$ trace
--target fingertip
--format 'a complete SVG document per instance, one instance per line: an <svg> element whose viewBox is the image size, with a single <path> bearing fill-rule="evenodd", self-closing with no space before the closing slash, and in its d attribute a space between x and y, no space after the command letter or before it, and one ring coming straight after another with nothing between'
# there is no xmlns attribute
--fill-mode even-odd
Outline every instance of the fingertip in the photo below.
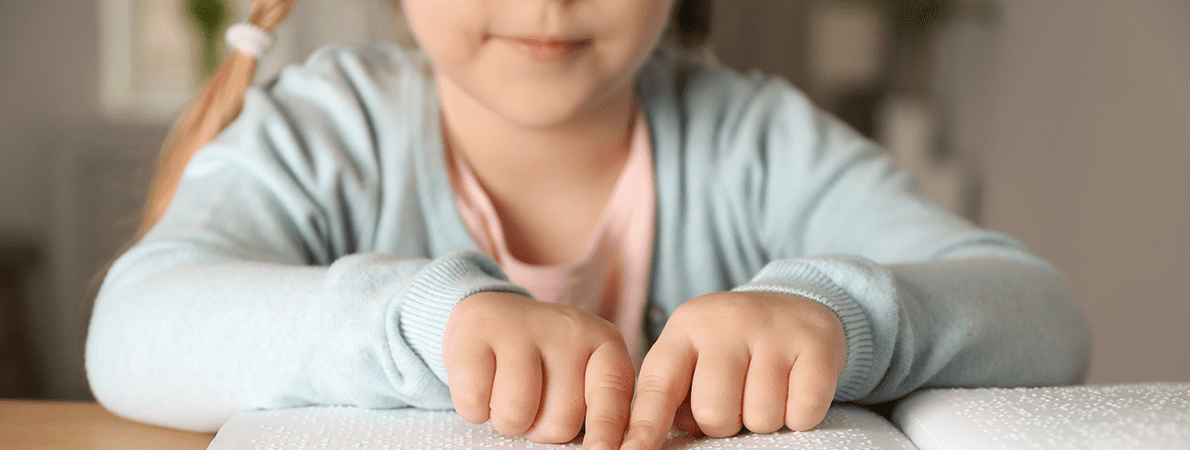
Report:
<svg viewBox="0 0 1190 450"><path fill-rule="evenodd" d="M824 407L807 408L799 411L793 410L787 411L786 426L792 430L797 431L808 431L818 426L824 419L829 408L829 403Z"/></svg>
<svg viewBox="0 0 1190 450"><path fill-rule="evenodd" d="M792 420L786 425L791 431L804 432L813 430L817 425L821 423L821 419L817 420L801 418L803 419Z"/></svg>
<svg viewBox="0 0 1190 450"><path fill-rule="evenodd" d="M620 450L645 450L646 448L644 442L639 439L633 438L624 443Z"/></svg>
<svg viewBox="0 0 1190 450"><path fill-rule="evenodd" d="M481 424L486 423L489 419L490 411L485 408L482 410L469 410L461 409L456 406L456 412L461 418L470 423L475 424Z"/></svg>
<svg viewBox="0 0 1190 450"><path fill-rule="evenodd" d="M789 391L786 410L786 425L791 429L797 431L807 431L819 425L825 417L832 404L836 391L836 378L825 359L812 357L807 357L793 368L790 375Z"/></svg>
<svg viewBox="0 0 1190 450"><path fill-rule="evenodd" d="M590 446L584 450L613 450L610 445L606 442L601 441L590 445Z"/></svg>

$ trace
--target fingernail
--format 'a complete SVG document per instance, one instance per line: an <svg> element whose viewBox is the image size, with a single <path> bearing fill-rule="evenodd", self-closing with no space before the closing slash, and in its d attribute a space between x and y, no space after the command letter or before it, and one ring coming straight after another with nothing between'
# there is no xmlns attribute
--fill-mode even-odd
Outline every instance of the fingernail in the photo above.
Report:
<svg viewBox="0 0 1190 450"><path fill-rule="evenodd" d="M598 442L591 446L592 447L588 450L612 450L609 444L605 442Z"/></svg>
<svg viewBox="0 0 1190 450"><path fill-rule="evenodd" d="M644 450L645 448L643 441L636 439L631 439L622 446L620 450Z"/></svg>

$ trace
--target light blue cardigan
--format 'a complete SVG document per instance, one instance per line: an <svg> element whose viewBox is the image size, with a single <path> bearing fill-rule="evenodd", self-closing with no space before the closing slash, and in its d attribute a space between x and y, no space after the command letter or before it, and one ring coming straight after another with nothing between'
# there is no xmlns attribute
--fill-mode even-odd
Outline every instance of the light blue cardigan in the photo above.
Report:
<svg viewBox="0 0 1190 450"><path fill-rule="evenodd" d="M456 210L443 154L436 90L423 56L379 44L365 49L334 47L318 52L304 67L288 69L277 81L249 92L241 116L216 141L200 151L187 168L173 203L157 227L113 265L96 302L87 344L86 367L95 397L113 412L135 420L194 430L214 430L238 411L316 404L392 407L451 408L440 342L451 309L468 294L486 290L517 291L492 260L480 253ZM1090 337L1080 307L1062 276L1005 235L981 230L922 198L882 151L812 105L781 79L741 75L674 50L663 49L640 71L637 90L647 116L653 146L658 209L650 288L649 334L657 335L668 313L688 298L724 290L773 290L803 295L830 306L844 322L848 354L836 400L874 402L897 398L923 386L1004 386L1061 384L1079 380L1087 364Z"/></svg>

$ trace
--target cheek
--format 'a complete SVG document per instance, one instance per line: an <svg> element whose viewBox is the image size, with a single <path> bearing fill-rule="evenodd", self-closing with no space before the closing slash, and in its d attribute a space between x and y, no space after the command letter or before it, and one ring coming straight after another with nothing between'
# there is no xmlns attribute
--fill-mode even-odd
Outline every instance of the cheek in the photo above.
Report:
<svg viewBox="0 0 1190 450"><path fill-rule="evenodd" d="M659 39L670 23L675 7L675 0L655 0L642 2L639 7L643 10L638 14L643 28L655 38Z"/></svg>
<svg viewBox="0 0 1190 450"><path fill-rule="evenodd" d="M403 5L404 16L418 45L435 60L458 60L475 51L475 44L482 36L482 20L475 0L405 0L398 3Z"/></svg>
<svg viewBox="0 0 1190 450"><path fill-rule="evenodd" d="M606 19L602 24L603 31L620 51L627 60L642 61L657 46L669 21L674 0L618 0L606 2L604 11L600 15Z"/></svg>

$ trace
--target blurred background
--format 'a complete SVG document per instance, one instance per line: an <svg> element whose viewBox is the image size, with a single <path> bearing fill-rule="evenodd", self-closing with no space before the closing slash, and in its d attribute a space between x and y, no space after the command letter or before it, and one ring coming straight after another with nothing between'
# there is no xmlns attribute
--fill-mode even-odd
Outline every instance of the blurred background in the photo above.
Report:
<svg viewBox="0 0 1190 450"><path fill-rule="evenodd" d="M1084 303L1096 342L1089 382L1190 381L1190 133L1190 3L1185 0L917 0L717 0L710 44L718 60L744 71L756 69L785 76L823 105L884 144L904 168L916 172L927 194L981 225L1014 235L1068 276ZM90 399L82 364L83 346L96 276L131 235L154 155L175 116L202 81L212 55L221 57L221 27L244 19L248 0L2 0L0 12L0 397ZM325 43L406 38L382 0L299 0L291 18L278 31L278 46L263 60L259 78L266 78ZM194 15L195 4L225 13Z"/></svg>

